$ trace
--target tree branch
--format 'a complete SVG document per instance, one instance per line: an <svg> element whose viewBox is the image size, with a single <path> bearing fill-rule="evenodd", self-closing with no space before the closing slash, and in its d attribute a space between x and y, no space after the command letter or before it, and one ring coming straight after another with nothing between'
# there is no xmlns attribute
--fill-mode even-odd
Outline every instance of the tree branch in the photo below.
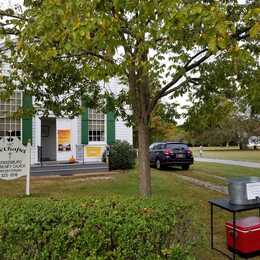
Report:
<svg viewBox="0 0 260 260"><path fill-rule="evenodd" d="M208 51L208 48L206 48L200 51L189 59L189 61L185 64L185 68L187 68L192 61L200 55L203 54L203 53Z"/></svg>
<svg viewBox="0 0 260 260"><path fill-rule="evenodd" d="M251 25L250 27L246 27L238 29L237 29L235 33L230 36L233 38L234 38L239 41L240 40L242 40L248 38L250 36L248 32L249 32L252 27Z"/></svg>
<svg viewBox="0 0 260 260"><path fill-rule="evenodd" d="M188 78L188 82L190 82L195 85L199 85L199 78Z"/></svg>
<svg viewBox="0 0 260 260"><path fill-rule="evenodd" d="M1 27L3 28L0 27L0 32L7 35L19 35L20 33L20 31L14 28L5 28Z"/></svg>
<svg viewBox="0 0 260 260"><path fill-rule="evenodd" d="M5 53L9 50L11 49L9 47L1 46L0 47L0 53Z"/></svg>
<svg viewBox="0 0 260 260"><path fill-rule="evenodd" d="M96 57L103 60L103 61L107 62L111 64L115 64L115 61L112 59L107 58L100 54L95 53L90 51L84 51L84 52L77 54L69 54L65 56L58 56L57 58L63 59L67 59L75 57L90 56Z"/></svg>
<svg viewBox="0 0 260 260"><path fill-rule="evenodd" d="M30 21L25 17L20 15L12 14L9 12L5 10L4 12L4 10L0 10L0 16L5 16L13 18L22 20L26 21Z"/></svg>
<svg viewBox="0 0 260 260"><path fill-rule="evenodd" d="M202 63L208 59L212 54L212 52L208 52L207 54L195 62L190 65L186 65L188 66L185 65L185 68L186 72L185 73L195 68L196 67L197 67ZM193 61L195 59L193 58L192 58ZM191 62L189 62L185 64L187 64ZM196 56L195 54L194 58L195 56Z"/></svg>
<svg viewBox="0 0 260 260"><path fill-rule="evenodd" d="M165 92L165 96L166 96L180 89L187 84L187 81L183 81L182 83L175 87L170 89L171 90L169 90Z"/></svg>
<svg viewBox="0 0 260 260"><path fill-rule="evenodd" d="M193 63L191 62L195 59L200 55L205 52L209 50L205 49L195 55L190 58L183 68L179 70L180 71L176 73L175 76L172 81L171 81L162 88L153 99L151 103L150 111L152 111L152 110L157 103L159 99L177 90L178 89L180 89L180 87L172 88L170 91L170 88L174 85L188 72L198 66L209 58L212 54L212 52L209 52L205 54L205 55L195 62ZM183 86L183 84L180 85Z"/></svg>

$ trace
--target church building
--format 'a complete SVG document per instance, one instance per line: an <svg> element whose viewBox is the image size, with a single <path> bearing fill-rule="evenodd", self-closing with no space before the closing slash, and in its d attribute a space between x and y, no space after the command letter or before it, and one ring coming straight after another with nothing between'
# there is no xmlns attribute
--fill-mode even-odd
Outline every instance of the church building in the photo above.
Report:
<svg viewBox="0 0 260 260"><path fill-rule="evenodd" d="M30 141L32 145L32 153L31 160L32 164L39 163L41 159L44 161L56 161L65 162L69 160L73 157L78 160L86 162L101 161L103 152L107 145L113 144L117 140L124 140L132 144L133 140L132 128L127 126L125 122L120 118L116 118L113 112L105 114L94 109L87 108L83 101L82 105L83 111L82 115L73 119L65 118L60 118L50 115L46 119L37 115L33 117L27 117L20 119L16 119L9 116L10 112L15 112L20 107L31 108L34 104L33 97L25 96L21 91L16 91L8 101L0 101L0 138L4 136L17 136L25 145Z"/></svg>

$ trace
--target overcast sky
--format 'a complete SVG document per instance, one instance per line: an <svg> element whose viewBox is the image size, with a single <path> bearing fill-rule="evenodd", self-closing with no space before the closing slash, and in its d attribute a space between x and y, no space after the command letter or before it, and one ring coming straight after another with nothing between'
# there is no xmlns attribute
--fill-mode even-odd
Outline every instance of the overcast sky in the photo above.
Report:
<svg viewBox="0 0 260 260"><path fill-rule="evenodd" d="M0 0L0 4L2 8L5 7L13 6L18 3L21 4L23 3L23 0Z"/></svg>

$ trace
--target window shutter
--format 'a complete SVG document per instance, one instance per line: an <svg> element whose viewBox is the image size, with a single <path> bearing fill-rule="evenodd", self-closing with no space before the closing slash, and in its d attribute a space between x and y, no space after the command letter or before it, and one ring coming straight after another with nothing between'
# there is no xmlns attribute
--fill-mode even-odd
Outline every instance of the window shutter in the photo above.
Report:
<svg viewBox="0 0 260 260"><path fill-rule="evenodd" d="M109 144L109 145L114 143L115 141L115 114L112 112L108 112L107 115L107 144Z"/></svg>
<svg viewBox="0 0 260 260"><path fill-rule="evenodd" d="M25 146L27 144L29 140L30 140L32 144L32 117L28 116L24 116L22 119L22 142ZM33 107L32 104L32 97L23 94L22 105L23 103L23 108L27 109L31 109Z"/></svg>
<svg viewBox="0 0 260 260"><path fill-rule="evenodd" d="M86 106L84 101L82 99L83 114L82 112L81 120L82 118L81 125L81 143L84 144L88 144L88 108Z"/></svg>

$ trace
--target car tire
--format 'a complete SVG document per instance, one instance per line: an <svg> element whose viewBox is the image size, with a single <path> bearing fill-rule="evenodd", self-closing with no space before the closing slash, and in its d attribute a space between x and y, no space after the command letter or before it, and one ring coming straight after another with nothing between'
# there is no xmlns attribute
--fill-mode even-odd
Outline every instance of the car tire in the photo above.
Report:
<svg viewBox="0 0 260 260"><path fill-rule="evenodd" d="M158 170L162 169L161 161L158 159L156 159L155 166L157 170L158 168Z"/></svg>
<svg viewBox="0 0 260 260"><path fill-rule="evenodd" d="M182 170L189 170L190 165L182 165Z"/></svg>

